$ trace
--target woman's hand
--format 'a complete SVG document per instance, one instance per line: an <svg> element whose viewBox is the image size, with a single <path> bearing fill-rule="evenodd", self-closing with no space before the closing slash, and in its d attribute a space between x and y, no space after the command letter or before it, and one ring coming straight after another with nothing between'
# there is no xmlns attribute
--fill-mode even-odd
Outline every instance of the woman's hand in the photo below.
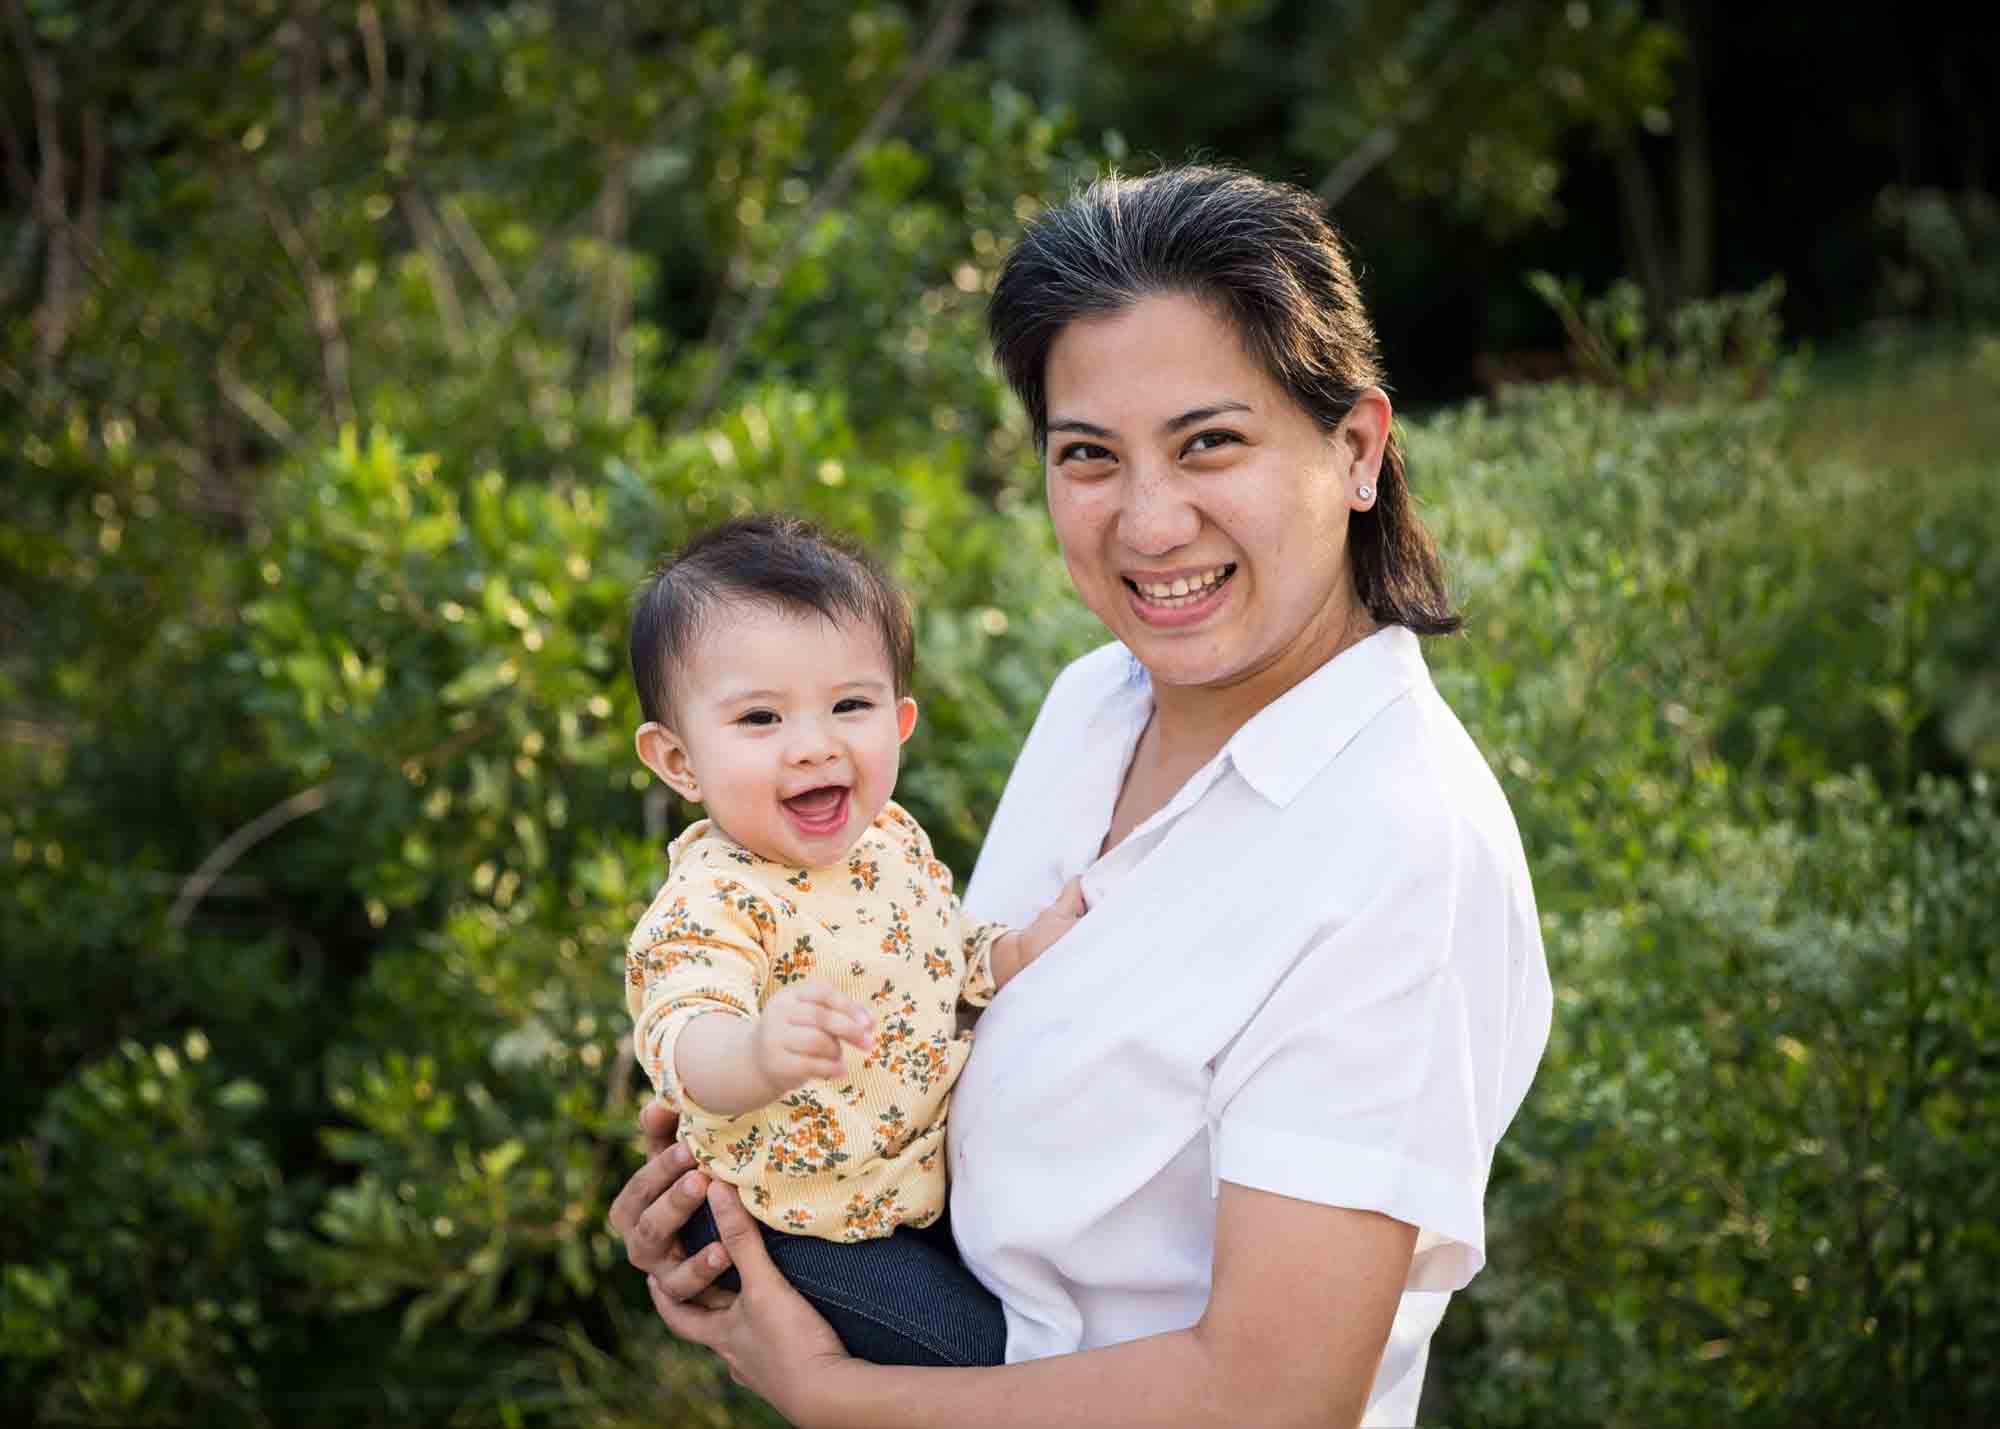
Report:
<svg viewBox="0 0 2000 1429"><path fill-rule="evenodd" d="M679 1232L708 1191L709 1177L695 1169L691 1152L673 1141L678 1118L666 1104L655 1100L642 1109L639 1122L647 1141L648 1160L616 1196L609 1212L610 1225L625 1243L629 1262L679 1300L697 1300L706 1305L726 1305L734 1298L729 1292L710 1288L713 1280L729 1266L728 1258L719 1245L689 1259L679 1244Z"/></svg>
<svg viewBox="0 0 2000 1429"><path fill-rule="evenodd" d="M764 1398L792 1423L811 1423L835 1376L851 1361L833 1329L787 1282L771 1260L758 1227L731 1186L717 1182L709 1191L709 1203L728 1257L737 1267L744 1289L732 1298L711 1291L692 1301L675 1293L668 1277L648 1276L649 1293L661 1318L677 1337L715 1350L729 1366L733 1379Z"/></svg>

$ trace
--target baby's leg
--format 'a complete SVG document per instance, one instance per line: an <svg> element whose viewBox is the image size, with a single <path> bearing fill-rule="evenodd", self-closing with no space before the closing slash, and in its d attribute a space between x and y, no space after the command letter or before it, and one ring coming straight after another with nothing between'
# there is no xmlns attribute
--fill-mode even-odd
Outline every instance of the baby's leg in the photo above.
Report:
<svg viewBox="0 0 2000 1429"><path fill-rule="evenodd" d="M829 1321L851 1354L881 1364L964 1366L998 1365L1004 1362L1006 1323L999 1303L962 1264L943 1222L923 1230L902 1227L887 1238L843 1244L761 1228L773 1261L790 1282ZM682 1245L690 1255L718 1238L712 1215L704 1204L682 1230ZM733 1290L741 1286L733 1267L715 1282Z"/></svg>

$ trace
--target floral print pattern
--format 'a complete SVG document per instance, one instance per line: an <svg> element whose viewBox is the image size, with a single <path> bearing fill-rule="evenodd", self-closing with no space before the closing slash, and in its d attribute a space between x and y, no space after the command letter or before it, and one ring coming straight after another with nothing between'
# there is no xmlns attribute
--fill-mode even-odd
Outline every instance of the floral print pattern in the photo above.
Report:
<svg viewBox="0 0 2000 1429"><path fill-rule="evenodd" d="M946 870L917 821L891 802L841 865L803 870L760 859L704 820L683 833L670 850L670 875L627 943L626 999L635 1021L634 1052L659 1092L681 1110L680 1136L708 1172L739 1187L752 1214L774 1228L843 1242L887 1235L901 1224L928 1225L943 1211L946 1187L942 1151L949 1090L969 1050L971 1034L957 1031L957 1006L991 1000L990 944L1002 928L965 921ZM775 990L808 979L823 981L872 1007L878 1036L870 1052L851 1051L843 1076L799 1088L768 1106L739 1117L719 1117L686 1100L673 1073L673 1050L681 1030L697 1016L718 1012L754 1018Z"/></svg>

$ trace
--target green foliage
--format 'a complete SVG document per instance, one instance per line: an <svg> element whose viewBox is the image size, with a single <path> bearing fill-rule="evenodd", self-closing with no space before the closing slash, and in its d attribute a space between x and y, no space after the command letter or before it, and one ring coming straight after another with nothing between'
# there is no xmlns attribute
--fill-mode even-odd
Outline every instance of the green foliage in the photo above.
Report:
<svg viewBox="0 0 2000 1429"><path fill-rule="evenodd" d="M628 597L665 550L722 514L780 506L854 532L882 550L918 601L920 724L899 790L963 873L1049 678L1097 635L1072 596L1039 508L1026 430L980 347L983 299L1017 226L1089 160L1066 117L1009 86L1023 34L1061 33L1079 76L1223 114L1262 92L1186 79L1186 59L1263 73L1270 7L1232 3L1013 12L915 85L900 124L840 165L924 42L919 21L891 5L275 3L141 7L82 1L28 5L4 99L30 116L45 71L63 107L30 158L68 148L66 212L10 211L0 292L0 621L0 943L0 1412L10 1423L760 1423L710 1360L669 1347L603 1218L636 1158L618 951L686 811L636 769L623 643ZM1771 290L1686 311L1660 336L1631 295L1551 287L1598 379L1441 414L1412 430L1417 473L1473 624L1432 651L1439 680L1502 772L1530 847L1561 995L1552 1059L1495 1175L1491 1267L1448 1319L1432 1374L1442 1419L1507 1423L1944 1420L1996 1389L1964 1349L1996 1329L1975 1274L1991 1256L1996 814L1995 338L1973 336L1805 370L1778 352ZM1540 165L1563 127L1627 123L1655 98L1673 43L1633 7L1495 7L1506 43L1454 70L1453 95L1487 94L1514 52L1540 76L1480 151L1449 138L1458 100L1427 120L1411 104L1481 21L1450 5L1315 11L1291 72L1348 107L1294 117L1328 159L1387 120L1402 126L1398 181L1507 222L1541 211ZM1326 79L1378 43L1402 57L1357 89Z"/></svg>
<svg viewBox="0 0 2000 1429"><path fill-rule="evenodd" d="M1576 281L1565 283L1544 271L1528 274L1528 285L1557 314L1569 339L1571 357L1581 375L1644 401L1689 401L1705 397L1753 398L1773 382L1784 380L1796 366L1781 357L1778 306L1784 295L1783 279L1774 278L1748 292L1680 304L1660 326L1649 319L1645 296L1637 283L1621 279L1598 297L1585 297Z"/></svg>
<svg viewBox="0 0 2000 1429"><path fill-rule="evenodd" d="M1720 381L1658 406L1592 387L1511 390L1502 409L1464 408L1414 431L1413 462L1447 484L1433 514L1470 614L1470 638L1432 651L1439 682L1501 771L1530 849L1558 997L1553 1045L1524 1118L1502 1146L1488 1212L1493 1264L1462 1298L1435 1350L1427 1418L1488 1424L1953 1422L2000 1391L1969 1348L1994 1329L1989 1299L1966 1268L1991 1253L1991 1137L2000 818L1988 745L1945 741L1981 700L2000 601L1991 448L1972 444L1885 456L1881 447L1828 447L1818 421L1896 385L1801 375L1754 402ZM1981 356L1960 350L1923 368L1933 400Z"/></svg>

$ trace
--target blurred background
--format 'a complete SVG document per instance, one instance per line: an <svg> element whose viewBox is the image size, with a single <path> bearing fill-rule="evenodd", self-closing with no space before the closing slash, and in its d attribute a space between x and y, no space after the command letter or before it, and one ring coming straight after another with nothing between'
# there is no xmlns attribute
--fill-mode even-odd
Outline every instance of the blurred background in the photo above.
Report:
<svg viewBox="0 0 2000 1429"><path fill-rule="evenodd" d="M2000 1415L2000 982L2000 123L1992 17L1971 7L1722 6L1707 0L1134 0L897 4L748 0L0 0L0 949L0 1417L13 1424L725 1426L769 1421L705 1359L670 1347L603 1219L636 1159L620 946L686 816L636 769L622 643L629 594L693 528L746 506L793 508L875 542L918 600L923 724L900 790L962 876L1048 679L1103 634L1072 599L1041 514L1038 457L981 344L984 295L1021 224L1099 168L1209 155L1315 188L1356 248L1413 449L1413 478L1470 620L1429 658L1514 802L1535 872L1559 1002L1550 1058L1493 1171L1489 1269L1455 1301L1433 1353L1424 1422L1489 1425L1986 1425Z"/></svg>

